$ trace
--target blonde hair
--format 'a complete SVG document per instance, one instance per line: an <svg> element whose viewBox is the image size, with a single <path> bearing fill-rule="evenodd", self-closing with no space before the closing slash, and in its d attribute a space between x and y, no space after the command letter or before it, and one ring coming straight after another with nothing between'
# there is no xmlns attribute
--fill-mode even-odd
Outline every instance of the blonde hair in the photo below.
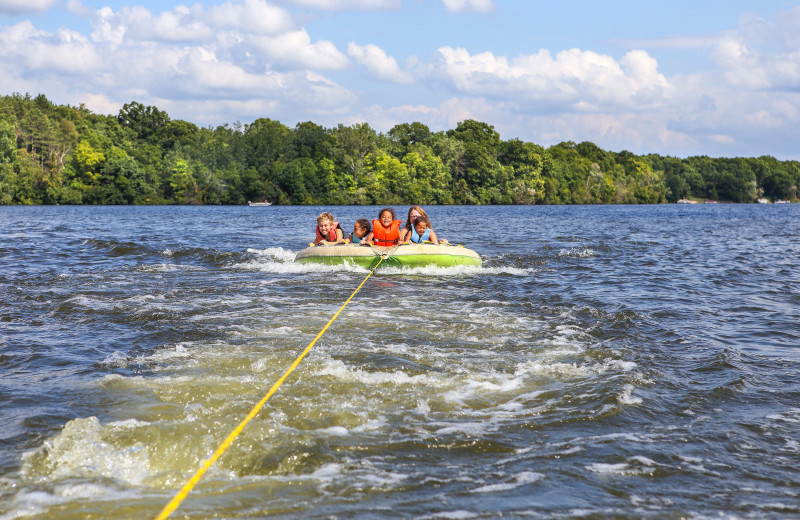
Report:
<svg viewBox="0 0 800 520"><path fill-rule="evenodd" d="M322 212L317 218L317 222L319 225L322 221L327 220L331 222L332 223L334 222L334 218L332 214L328 212Z"/></svg>

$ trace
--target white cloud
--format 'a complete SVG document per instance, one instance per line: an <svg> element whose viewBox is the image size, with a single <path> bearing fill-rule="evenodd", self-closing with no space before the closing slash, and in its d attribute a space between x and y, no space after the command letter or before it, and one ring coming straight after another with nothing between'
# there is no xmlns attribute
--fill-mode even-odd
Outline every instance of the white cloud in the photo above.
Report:
<svg viewBox="0 0 800 520"><path fill-rule="evenodd" d="M396 61L393 57L387 55L385 51L377 46L372 44L361 46L351 41L348 46L348 55L357 62L365 67L371 76L378 79L400 84L410 84L414 81L410 74L400 69Z"/></svg>
<svg viewBox="0 0 800 520"><path fill-rule="evenodd" d="M99 10L93 16L94 33L93 38L99 42L107 42L119 46L125 40L144 42L172 42L195 43L206 42L213 39L221 31L232 31L242 35L275 35L290 29L293 23L288 13L284 10L259 0L245 0L237 3L230 2L212 7L206 12L200 4L194 4L190 7L180 5L156 15L142 6L124 7L116 12L107 6ZM77 14L85 9L81 4L71 4L70 9Z"/></svg>
<svg viewBox="0 0 800 520"><path fill-rule="evenodd" d="M496 8L493 0L441 0L447 12L458 13L474 12L485 13L490 12Z"/></svg>
<svg viewBox="0 0 800 520"><path fill-rule="evenodd" d="M48 10L54 6L58 0L0 0L0 14L12 16L16 15L41 13Z"/></svg>
<svg viewBox="0 0 800 520"><path fill-rule="evenodd" d="M722 70L724 79L733 87L749 90L782 90L795 91L800 89L800 6L779 14L774 21L768 21L752 16L741 17L739 28L724 35L718 39L713 51L713 56Z"/></svg>
<svg viewBox="0 0 800 520"><path fill-rule="evenodd" d="M192 7L178 6L173 11L166 11L156 16L143 7L135 6L131 8L125 7L118 12L114 12L110 7L104 7L95 13L92 20L94 31L91 37L97 42L109 43L114 46L122 45L124 41L141 42L200 42L212 37L215 33L202 19L204 15L202 8L198 3Z"/></svg>
<svg viewBox="0 0 800 520"><path fill-rule="evenodd" d="M208 21L209 25L248 33L266 35L279 33L291 29L293 25L290 15L285 10L267 3L262 0L245 0L241 2L228 2L219 6L211 7L208 11Z"/></svg>
<svg viewBox="0 0 800 520"><path fill-rule="evenodd" d="M312 43L310 37L304 28L298 31L288 32L272 37L254 37L249 40L253 47L253 51L259 53L268 59L270 63L284 69L303 69L308 68L318 70L338 70L348 66L348 58L329 41L320 41Z"/></svg>
<svg viewBox="0 0 800 520"><path fill-rule="evenodd" d="M430 77L447 82L453 89L462 94L500 99L515 99L519 103L527 102L536 107L546 103L552 107L564 110L595 111L603 107L654 106L665 105L675 88L657 70L656 60L643 51L630 51L618 62L609 56L576 49L559 52L554 59L548 50L541 50L535 54L524 55L511 59L488 52L472 55L462 48L447 47L439 48L429 69Z"/></svg>
<svg viewBox="0 0 800 520"><path fill-rule="evenodd" d="M36 76L51 74L84 74L92 71L100 66L100 58L87 38L79 33L65 29L60 29L55 33L49 33L36 29L28 19L15 25L0 29L0 56L4 62L14 63L25 69L27 75Z"/></svg>
<svg viewBox="0 0 800 520"><path fill-rule="evenodd" d="M402 0L278 0L285 4L295 5L310 8L330 11L351 10L382 10L399 9L402 4Z"/></svg>

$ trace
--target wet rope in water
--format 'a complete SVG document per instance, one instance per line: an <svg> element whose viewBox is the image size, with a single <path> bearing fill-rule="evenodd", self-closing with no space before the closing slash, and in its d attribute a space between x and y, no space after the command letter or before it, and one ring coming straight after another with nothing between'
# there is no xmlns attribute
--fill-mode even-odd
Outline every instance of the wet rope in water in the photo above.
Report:
<svg viewBox="0 0 800 520"><path fill-rule="evenodd" d="M286 379L295 369L310 351L314 345L368 280L383 260L391 256L397 250L397 246L391 253L381 256L379 261L370 270L368 274L355 290L312 341L275 383L266 394L253 408L240 424L233 430L217 449L202 465L166 505L154 520L165 520L178 508L206 472L222 455L240 434L248 423L257 416L261 409Z"/></svg>

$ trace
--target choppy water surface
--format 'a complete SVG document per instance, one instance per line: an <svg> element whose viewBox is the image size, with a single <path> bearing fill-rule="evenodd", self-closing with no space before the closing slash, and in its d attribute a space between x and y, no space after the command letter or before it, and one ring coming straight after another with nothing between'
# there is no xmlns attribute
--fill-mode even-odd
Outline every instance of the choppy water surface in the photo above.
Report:
<svg viewBox="0 0 800 520"><path fill-rule="evenodd" d="M179 518L517 518L785 518L800 514L800 205L634 206L630 207L431 207L428 212L439 235L477 250L484 258L483 268L384 270L372 277L304 361L172 517ZM152 518L264 394L366 276L365 269L297 265L292 257L310 239L316 213L329 208L350 230L355 217L373 217L378 208L214 207L3 207L0 218L0 519Z"/></svg>

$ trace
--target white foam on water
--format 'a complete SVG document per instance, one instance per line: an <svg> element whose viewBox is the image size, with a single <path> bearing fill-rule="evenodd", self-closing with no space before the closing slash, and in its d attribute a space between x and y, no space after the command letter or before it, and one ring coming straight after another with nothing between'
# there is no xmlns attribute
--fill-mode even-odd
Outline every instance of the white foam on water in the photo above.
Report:
<svg viewBox="0 0 800 520"><path fill-rule="evenodd" d="M124 353L118 351L114 351L99 363L102 365L113 367L126 367L129 363L132 358L128 355Z"/></svg>
<svg viewBox="0 0 800 520"><path fill-rule="evenodd" d="M21 471L24 477L33 478L45 474L48 479L57 480L73 478L86 478L90 479L100 477L121 481L133 485L140 485L149 475L149 458L146 447L138 442L131 446L123 448L115 447L104 440L100 423L96 416L67 422L61 432L56 436L44 442L42 446L36 450L23 454L23 465Z"/></svg>
<svg viewBox="0 0 800 520"><path fill-rule="evenodd" d="M791 408L781 413L767 415L766 418L774 421L778 421L790 423L800 423L800 409L796 408Z"/></svg>
<svg viewBox="0 0 800 520"><path fill-rule="evenodd" d="M277 274L329 273L338 272L345 272L368 273L365 268L349 263L343 263L336 265L331 265L315 263L300 263L294 261L297 252L278 247L260 250L251 248L246 250L257 257L247 261L235 263L228 266L228 268Z"/></svg>
<svg viewBox="0 0 800 520"><path fill-rule="evenodd" d="M203 271L208 270L201 266L184 264L170 263L162 263L158 264L143 264L136 267L136 270L143 272L169 273L183 271Z"/></svg>
<svg viewBox="0 0 800 520"><path fill-rule="evenodd" d="M358 265L344 263L335 265L331 265L316 263L283 262L270 260L261 260L257 259L251 261L235 263L227 267L232 269L236 269L261 272L275 274L290 274L323 273L350 272L362 274L368 273L368 270Z"/></svg>
<svg viewBox="0 0 800 520"><path fill-rule="evenodd" d="M594 463L589 465L585 466L586 469L593 472L601 474L611 474L620 475L627 474L630 470L630 466L626 463L606 464L608 463Z"/></svg>
<svg viewBox="0 0 800 520"><path fill-rule="evenodd" d="M779 511L786 512L791 511L795 512L800 511L800 507L795 504L784 503L780 502L769 502L761 505L760 506L761 509L767 511Z"/></svg>
<svg viewBox="0 0 800 520"><path fill-rule="evenodd" d="M321 429L316 430L315 432L323 437L334 436L340 437L349 435L349 432L347 428L340 426L332 426L332 427Z"/></svg>
<svg viewBox="0 0 800 520"><path fill-rule="evenodd" d="M638 397L633 397L634 386L629 384L624 386L622 391L617 397L619 403L621 404L634 405L642 403L642 399Z"/></svg>
<svg viewBox="0 0 800 520"><path fill-rule="evenodd" d="M14 520L27 517L40 516L50 507L58 503L58 498L49 493L41 491L30 491L22 490L15 496L11 502L12 508L6 512L0 515L0 520Z"/></svg>
<svg viewBox="0 0 800 520"><path fill-rule="evenodd" d="M255 362L251 364L251 369L253 372L260 373L266 371L271 365L271 360L267 359L260 359Z"/></svg>
<svg viewBox="0 0 800 520"><path fill-rule="evenodd" d="M296 255L296 251L289 250L279 247L272 248L267 248L262 250L250 248L246 249L248 253L254 254L261 256L269 257L276 260L284 262L293 262Z"/></svg>
<svg viewBox="0 0 800 520"><path fill-rule="evenodd" d="M420 517L421 519L428 520L435 520L439 519L450 520L467 520L479 517L478 513L462 510L454 510L452 511L440 512L425 516Z"/></svg>
<svg viewBox="0 0 800 520"><path fill-rule="evenodd" d="M158 362L168 361L177 358L184 358L192 356L192 350L186 346L188 344L178 343L172 348L163 348L157 350L151 354L135 358L135 361L139 363Z"/></svg>
<svg viewBox="0 0 800 520"><path fill-rule="evenodd" d="M628 459L630 460L638 462L643 465L648 466L657 466L658 464L653 460L643 456L635 456Z"/></svg>
<svg viewBox="0 0 800 520"><path fill-rule="evenodd" d="M620 433L613 433L602 435L591 436L586 438L589 442L601 442L611 440L616 440L620 439L634 442L645 443L652 443L656 442L650 437L628 432L624 432Z"/></svg>
<svg viewBox="0 0 800 520"><path fill-rule="evenodd" d="M311 369L314 375L327 375L336 377L339 381L358 382L369 386L384 385L390 385L396 387L404 386L415 387L422 385L439 388L447 383L432 375L415 375L411 376L399 370L391 372L385 371L366 371L359 368L352 368L340 360L332 359L327 359L321 367Z"/></svg>
<svg viewBox="0 0 800 520"><path fill-rule="evenodd" d="M97 298L88 297L83 295L79 295L68 299L64 302L87 309L98 310L96 309L106 310L113 309L116 304Z"/></svg>
<svg viewBox="0 0 800 520"><path fill-rule="evenodd" d="M571 248L569 249L561 249L557 256L564 257L587 258L595 255L595 251L590 248Z"/></svg>
<svg viewBox="0 0 800 520"><path fill-rule="evenodd" d="M72 480L59 483L54 486L52 492L22 490L13 498L11 510L4 514L0 514L0 520L13 520L31 517L44 518L48 510L55 506L72 502L103 502L136 498L140 496L135 490L124 490L114 487L101 485L95 482L79 482Z"/></svg>
<svg viewBox="0 0 800 520"><path fill-rule="evenodd" d="M346 477L349 488L374 488L386 490L400 486L408 479L410 475L375 468L369 461L365 460L356 466L351 464L337 462L324 464L311 473L305 474L273 475L264 478L281 482L316 482L320 488L324 489L327 485L336 484Z"/></svg>
<svg viewBox="0 0 800 520"><path fill-rule="evenodd" d="M283 326L279 327L272 327L263 331L263 335L274 335L278 336L289 335L296 335L299 331L299 329L293 327L287 326Z"/></svg>
<svg viewBox="0 0 800 520"><path fill-rule="evenodd" d="M154 301L166 301L166 295L164 294L153 295L149 294L145 294L143 295L137 295L127 298L120 299L119 301L141 303L148 303Z"/></svg>
<svg viewBox="0 0 800 520"><path fill-rule="evenodd" d="M498 427L486 422L461 422L440 428L433 432L437 435L441 435L462 434L474 437L479 437L484 433L496 431Z"/></svg>
<svg viewBox="0 0 800 520"><path fill-rule="evenodd" d="M529 361L518 364L515 371L515 376L520 377L535 375L539 376L544 375L569 379L582 378L594 373L596 369L594 365L578 365L575 363L562 363L558 362L552 363L544 363L540 361Z"/></svg>
<svg viewBox="0 0 800 520"><path fill-rule="evenodd" d="M149 425L150 423L141 421L135 418L131 418L118 421L114 421L106 424L106 427L113 430L122 431L126 431L132 429Z"/></svg>
<svg viewBox="0 0 800 520"><path fill-rule="evenodd" d="M438 277L469 276L505 275L518 276L528 276L537 272L537 269L531 268L518 268L510 266L495 267L473 266L462 265L449 267L445 267L430 265L429 266L413 267L381 267L376 272L377 275L412 275Z"/></svg>
<svg viewBox="0 0 800 520"><path fill-rule="evenodd" d="M485 485L474 490L473 491L477 493L491 493L512 490L528 484L534 483L545 478L544 474L533 472L522 472L514 476L513 480L509 482Z"/></svg>
<svg viewBox="0 0 800 520"><path fill-rule="evenodd" d="M379 432L385 430L388 424L388 422L384 415L379 417L370 419L363 423L363 424L352 429L354 432L363 433Z"/></svg>

